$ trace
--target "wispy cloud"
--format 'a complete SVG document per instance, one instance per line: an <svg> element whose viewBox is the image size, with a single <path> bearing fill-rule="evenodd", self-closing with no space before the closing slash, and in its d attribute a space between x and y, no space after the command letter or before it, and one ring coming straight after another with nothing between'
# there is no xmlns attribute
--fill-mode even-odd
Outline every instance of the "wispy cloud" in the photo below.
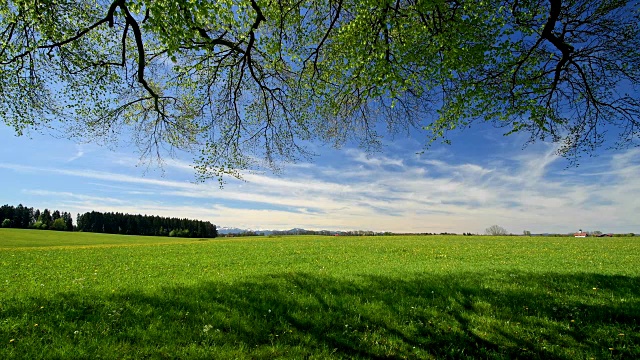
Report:
<svg viewBox="0 0 640 360"><path fill-rule="evenodd" d="M97 202L113 204L125 204L127 203L126 199L93 196L82 194L77 194L69 192L63 192L44 190L34 190L26 189L22 191L25 194L37 196L50 197L70 199L74 199L82 201L92 202Z"/></svg>
<svg viewBox="0 0 640 360"><path fill-rule="evenodd" d="M50 189L30 190L24 193L36 196L56 196L59 200L79 212L94 210L165 215L206 219L222 226L273 229L300 227L319 229L360 229L423 232L481 232L491 224L498 224L515 233L525 230L534 231L570 232L582 227L608 231L640 231L640 203L634 200L640 197L640 167L638 150L630 150L601 160L596 171L584 175L574 169L562 170L552 147L513 156L474 162L455 162L455 158L449 156L439 159L432 157L369 155L355 149L343 150L341 160L327 165L304 163L294 165L279 176L261 173L246 173L243 181L232 180L221 190L216 182L201 184L176 180L169 171L166 178L142 177L136 174L85 169L65 169L0 163L0 169L17 172L54 174L75 179L86 179L94 189L100 188L101 197L80 191L59 193ZM188 163L172 160L169 166L180 174L190 170Z"/></svg>
<svg viewBox="0 0 640 360"><path fill-rule="evenodd" d="M66 162L72 162L84 156L84 152L80 150L70 158L66 160L68 161Z"/></svg>

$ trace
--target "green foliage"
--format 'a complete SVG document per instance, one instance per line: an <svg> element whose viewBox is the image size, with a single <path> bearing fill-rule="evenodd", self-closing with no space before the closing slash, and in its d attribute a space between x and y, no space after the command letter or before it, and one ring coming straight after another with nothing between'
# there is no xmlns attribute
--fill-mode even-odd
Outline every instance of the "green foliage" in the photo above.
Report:
<svg viewBox="0 0 640 360"><path fill-rule="evenodd" d="M1 227L6 228L11 227L11 220L9 219L4 219L1 224Z"/></svg>
<svg viewBox="0 0 640 360"><path fill-rule="evenodd" d="M53 230L61 231L65 231L67 230L67 226L65 220L59 217L60 218L56 218L51 225L50 229Z"/></svg>
<svg viewBox="0 0 640 360"><path fill-rule="evenodd" d="M73 226L70 213L54 210L52 214L47 208L41 213L39 209L30 208L19 204L18 206L4 205L0 208L0 218L10 219L11 223L11 227L28 229L26 228L46 229L53 226L53 222L58 219L63 219L65 225L63 229L58 221L56 230L62 230L73 231Z"/></svg>
<svg viewBox="0 0 640 360"><path fill-rule="evenodd" d="M183 237L187 238L190 237L190 233L188 229L174 229L169 232L169 237Z"/></svg>
<svg viewBox="0 0 640 360"><path fill-rule="evenodd" d="M31 2L14 0L0 3L0 89L0 105L4 122L20 133L29 128L46 128L55 119L72 136L116 142L120 133L130 133L144 155L155 154L155 150L178 148L193 153L196 169L203 177L233 175L263 159L269 165L310 155L303 146L307 140L321 140L337 146L354 139L367 148L379 146L378 124L383 123L392 133L410 127L425 127L429 141L446 138L449 131L487 121L503 127L507 133L523 132L533 140L546 139L562 143L561 154L572 156L611 141L602 132L612 127L621 147L638 141L640 66L640 33L634 1L551 0L501 1L438 1L316 0L267 2L260 0L200 1L172 0L109 1L69 0Z"/></svg>
<svg viewBox="0 0 640 360"><path fill-rule="evenodd" d="M43 229L46 228L50 227L50 226L53 221L50 211L48 209L44 209L41 214L38 220L37 221L41 223L44 227L44 228L42 226L39 228Z"/></svg>
<svg viewBox="0 0 640 360"><path fill-rule="evenodd" d="M18 228L28 228L34 221L34 212L33 208L26 207L21 204L15 207L7 204L0 207L0 219L9 219L11 223L7 226Z"/></svg>
<svg viewBox="0 0 640 360"><path fill-rule="evenodd" d="M595 358L639 358L638 326L640 291L636 285L640 276L633 254L640 252L640 242L626 238L590 239L556 238L429 236L358 237L322 237L314 236L206 241L161 238L1 229L0 238L18 242L29 236L40 248L0 249L0 278L9 280L0 284L0 339L4 339L0 351L2 359L55 357L60 358L324 358L328 359L411 358L499 359L514 358L576 359ZM54 243L75 242L76 246L55 247Z"/></svg>

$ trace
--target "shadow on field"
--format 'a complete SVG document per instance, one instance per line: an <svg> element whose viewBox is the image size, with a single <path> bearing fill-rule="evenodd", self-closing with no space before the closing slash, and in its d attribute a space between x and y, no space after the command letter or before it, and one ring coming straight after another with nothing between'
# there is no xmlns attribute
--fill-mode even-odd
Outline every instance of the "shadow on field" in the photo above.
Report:
<svg viewBox="0 0 640 360"><path fill-rule="evenodd" d="M101 294L61 293L54 297L36 298L19 305L3 304L1 314L6 321L41 324L39 330L28 333L4 326L1 336L34 346L50 346L53 350L68 347L76 356L121 357L181 358L188 357L217 358L271 358L280 357L303 358L468 358L505 359L640 358L640 278L586 274L562 275L547 273L534 274L506 272L451 277L423 275L403 280L388 276L357 276L347 280L308 273L288 273L262 277L235 283L210 282L192 286L167 287L158 292Z"/></svg>

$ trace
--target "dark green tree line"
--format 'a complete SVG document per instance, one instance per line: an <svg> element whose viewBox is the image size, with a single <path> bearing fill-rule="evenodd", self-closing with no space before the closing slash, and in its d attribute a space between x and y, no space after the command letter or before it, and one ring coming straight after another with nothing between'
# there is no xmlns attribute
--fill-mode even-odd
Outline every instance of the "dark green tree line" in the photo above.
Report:
<svg viewBox="0 0 640 360"><path fill-rule="evenodd" d="M217 237L217 227L208 221L195 220L144 215L136 214L138 215L109 212L104 213L93 211L78 215L77 220L77 229L80 231L116 234L137 235L212 238Z"/></svg>
<svg viewBox="0 0 640 360"><path fill-rule="evenodd" d="M2 227L21 228L50 229L64 231L73 231L73 225L71 213L55 210L52 213L49 209L45 209L41 212L38 208L26 207L21 204L15 207L7 204L0 207L0 220Z"/></svg>

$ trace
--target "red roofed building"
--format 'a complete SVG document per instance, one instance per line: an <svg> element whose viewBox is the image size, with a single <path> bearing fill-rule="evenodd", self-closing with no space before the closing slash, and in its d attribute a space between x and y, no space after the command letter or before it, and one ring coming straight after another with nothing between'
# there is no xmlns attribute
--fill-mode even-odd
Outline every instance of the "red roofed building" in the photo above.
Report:
<svg viewBox="0 0 640 360"><path fill-rule="evenodd" d="M588 233L584 232L580 229L578 232L574 233L574 237L580 237L582 238L587 237L587 234Z"/></svg>

